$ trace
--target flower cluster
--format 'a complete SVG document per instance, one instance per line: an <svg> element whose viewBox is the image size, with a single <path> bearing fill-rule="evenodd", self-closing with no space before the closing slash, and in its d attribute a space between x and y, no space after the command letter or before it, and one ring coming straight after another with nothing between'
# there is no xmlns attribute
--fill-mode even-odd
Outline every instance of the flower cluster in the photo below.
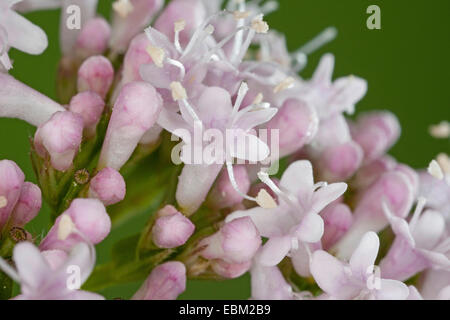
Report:
<svg viewBox="0 0 450 320"><path fill-rule="evenodd" d="M109 286L140 280L143 284L131 299L176 299L186 288L187 279L232 279L251 272L251 299L450 299L450 159L443 153L430 163L429 169L417 171L386 154L400 136L399 120L389 111L373 111L350 117L369 87L364 79L352 75L333 80L334 56L324 55L311 80L297 75L305 66L309 55L336 37L336 30L330 27L295 52L288 52L284 35L270 29L264 17L278 7L275 1L172 0L164 7L164 0L117 0L112 4L113 16L111 23L96 15L97 0L0 0L0 117L22 119L38 128L31 140L31 158L38 185L27 182L21 169L12 161L0 160L0 267L7 276L1 286L7 290L12 279L20 284L21 292L15 299L104 299L97 292ZM30 54L41 54L47 46L46 34L19 13L60 7L62 12L60 36L63 56L59 64L57 103L7 74L13 66L7 51L12 47ZM120 241L114 246L110 261L96 266L95 246L111 234L116 226L138 214L147 214L148 221L135 236ZM42 236L28 232L25 225L39 213L43 199L51 209L52 225ZM449 139L448 121L432 128L436 137ZM68 28L73 5L81 28ZM196 159L198 150L209 151L207 158Z"/></svg>

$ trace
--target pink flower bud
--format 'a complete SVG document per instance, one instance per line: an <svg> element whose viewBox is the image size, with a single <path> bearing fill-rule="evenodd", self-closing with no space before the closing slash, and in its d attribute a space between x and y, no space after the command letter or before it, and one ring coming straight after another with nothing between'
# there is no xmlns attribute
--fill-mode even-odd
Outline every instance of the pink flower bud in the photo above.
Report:
<svg viewBox="0 0 450 320"><path fill-rule="evenodd" d="M61 105L31 88L18 81L8 74L0 72L0 117L15 118L23 120L35 126L38 126L49 120L52 115L56 112L65 110Z"/></svg>
<svg viewBox="0 0 450 320"><path fill-rule="evenodd" d="M204 5L201 0L175 0L170 2L155 22L155 28L166 35L170 39L173 41L175 36L174 27L176 21L184 20L186 24L184 30L180 34L180 42L182 46L185 46L188 42L192 34L206 18L206 11Z"/></svg>
<svg viewBox="0 0 450 320"><path fill-rule="evenodd" d="M22 171L13 161L7 160L1 160L0 163L0 230L4 227L8 220L12 211L16 204L20 196L25 177Z"/></svg>
<svg viewBox="0 0 450 320"><path fill-rule="evenodd" d="M130 0L130 12L120 11L116 10L113 18L112 29L112 35L110 43L111 48L115 52L121 53L125 52L132 38L150 24L151 21L155 14L161 9L164 4L164 0Z"/></svg>
<svg viewBox="0 0 450 320"><path fill-rule="evenodd" d="M89 136L95 135L95 130L97 125L99 121L105 106L103 99L96 93L91 91L84 91L86 92L79 93L72 98L70 102L69 109L72 112L81 115L83 118L84 123L84 127Z"/></svg>
<svg viewBox="0 0 450 320"><path fill-rule="evenodd" d="M16 204L10 219L10 225L17 227L23 227L35 217L38 213L41 208L42 200L41 191L38 186L34 184L29 182L25 182L22 186L19 199Z"/></svg>
<svg viewBox="0 0 450 320"><path fill-rule="evenodd" d="M122 79L122 84L128 83L132 81L137 81L142 80L139 69L143 65L153 62L147 50L150 43L147 37L143 32L134 38L131 42L124 58L123 66Z"/></svg>
<svg viewBox="0 0 450 320"><path fill-rule="evenodd" d="M222 260L213 260L211 264L212 270L218 275L227 279L234 279L239 277L247 272L250 268L252 264L252 261L248 261L243 263L233 264L228 263Z"/></svg>
<svg viewBox="0 0 450 320"><path fill-rule="evenodd" d="M309 104L303 101L296 99L288 99L283 105L276 114L267 124L268 133L270 134L271 130L279 130L279 148L280 158L293 153L300 149L314 138L318 128L319 120L314 108Z"/></svg>
<svg viewBox="0 0 450 320"><path fill-rule="evenodd" d="M343 258L349 258L351 254L358 244L363 235L369 231L377 232L385 228L389 223L384 212L383 207L384 201L391 210L393 214L401 218L406 217L412 206L414 199L414 190L407 176L401 172L391 171L384 174L363 193L357 201L354 212L354 221L351 228L337 244L338 257Z"/></svg>
<svg viewBox="0 0 450 320"><path fill-rule="evenodd" d="M92 198L96 198L103 202L104 205L107 206L115 204L121 201L125 198L126 190L126 185L124 179L120 173L114 169L110 168L104 168L90 181L89 196Z"/></svg>
<svg viewBox="0 0 450 320"><path fill-rule="evenodd" d="M358 171L352 184L356 189L362 190L368 187L374 182L384 173L393 170L397 165L396 160L391 157L386 155L386 156L381 157L370 162L361 167Z"/></svg>
<svg viewBox="0 0 450 320"><path fill-rule="evenodd" d="M205 246L201 254L205 259L220 259L231 264L247 262L251 260L261 245L261 238L258 231L252 221L249 217L245 217L237 219L225 224L218 232L211 236L204 239L200 242L199 246Z"/></svg>
<svg viewBox="0 0 450 320"><path fill-rule="evenodd" d="M51 119L39 127L35 135L34 142L36 150L40 156L45 157L46 152L50 155L51 163L56 170L63 171L69 169L78 150L82 140L83 124L83 119L80 115L67 111L55 113L51 118Z"/></svg>
<svg viewBox="0 0 450 320"><path fill-rule="evenodd" d="M233 187L228 174L226 170L223 170L216 181L215 184L210 193L207 200L209 206L215 209L221 209L233 206L243 201L243 196L236 191ZM243 165L233 166L234 173L234 177L238 186L240 191L244 194L248 193L250 186L250 181L248 176L246 167Z"/></svg>
<svg viewBox="0 0 450 320"><path fill-rule="evenodd" d="M365 159L369 160L374 159L384 154L397 140L400 134L400 125L396 117L392 113L385 111L381 112L372 112L364 114L358 118L356 125L352 131L352 138L364 149Z"/></svg>
<svg viewBox="0 0 450 320"><path fill-rule="evenodd" d="M401 173L405 174L405 175L410 183L413 190L414 195L417 195L419 190L419 176L415 170L408 166L404 164L400 164L396 166L395 171L401 172Z"/></svg>
<svg viewBox="0 0 450 320"><path fill-rule="evenodd" d="M160 265L153 269L148 278L132 298L134 300L175 300L181 293L185 291L186 285L186 269L183 263L176 261L171 261Z"/></svg>
<svg viewBox="0 0 450 320"><path fill-rule="evenodd" d="M94 244L98 244L109 234L111 227L111 220L105 209L104 205L98 199L74 199L67 210L58 217L50 230L39 246L40 250L60 249L69 252L74 246L80 242L84 242L89 241Z"/></svg>
<svg viewBox="0 0 450 320"><path fill-rule="evenodd" d="M321 215L324 221L324 234L321 240L323 249L327 250L333 246L349 229L352 225L353 219L352 213L350 209L346 204L340 203L333 203L326 207L321 213Z"/></svg>
<svg viewBox="0 0 450 320"><path fill-rule="evenodd" d="M195 228L194 224L186 217L171 206L167 206L158 212L159 217L157 219L152 229L152 235L154 244L161 248L174 248L185 244L186 242L194 232Z"/></svg>
<svg viewBox="0 0 450 320"><path fill-rule="evenodd" d="M352 141L350 141L345 143L325 149L319 159L320 179L325 181L332 182L344 181L351 177L361 165L363 158L363 152L360 146Z"/></svg>
<svg viewBox="0 0 450 320"><path fill-rule="evenodd" d="M123 87L115 104L108 127L101 153L99 163L99 168L110 167L118 170L126 163L146 131L150 129L155 123L158 117L162 107L162 99L153 86L144 82L132 82Z"/></svg>
<svg viewBox="0 0 450 320"><path fill-rule="evenodd" d="M78 35L76 46L77 53L82 59L95 55L99 55L106 51L111 32L111 28L106 20L102 18L95 18L88 21L83 27Z"/></svg>
<svg viewBox="0 0 450 320"><path fill-rule="evenodd" d="M114 70L112 65L110 61L106 58L102 56L92 56L84 61L80 67L78 71L78 92L93 91L98 93L104 100L109 90L114 78Z"/></svg>

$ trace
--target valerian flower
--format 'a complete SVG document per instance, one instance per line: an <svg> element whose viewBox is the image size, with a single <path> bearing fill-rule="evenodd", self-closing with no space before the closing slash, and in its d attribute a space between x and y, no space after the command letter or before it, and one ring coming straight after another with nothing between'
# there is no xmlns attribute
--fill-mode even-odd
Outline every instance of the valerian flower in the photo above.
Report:
<svg viewBox="0 0 450 320"><path fill-rule="evenodd" d="M311 261L311 272L314 278L321 289L329 295L335 298L340 299L396 300L403 300L407 298L409 294L409 290L407 286L399 281L381 278L377 273L374 265L379 249L379 240L377 235L373 232L369 232L363 236L360 243L352 255L348 263L343 262L324 251L320 250L313 253Z"/></svg>

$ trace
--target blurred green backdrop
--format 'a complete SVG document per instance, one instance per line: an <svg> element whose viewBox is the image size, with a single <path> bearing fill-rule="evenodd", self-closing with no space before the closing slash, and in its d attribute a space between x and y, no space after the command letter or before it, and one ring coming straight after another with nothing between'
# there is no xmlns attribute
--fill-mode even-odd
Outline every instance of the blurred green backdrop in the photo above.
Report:
<svg viewBox="0 0 450 320"><path fill-rule="evenodd" d="M302 75L307 77L311 75L321 55L330 51L336 55L335 77L354 74L369 80L369 93L357 107L357 111L376 109L389 109L399 117L403 131L401 138L390 154L416 168L426 167L431 158L444 151L449 153L450 147L449 140L435 140L428 135L428 126L450 118L450 90L449 86L450 60L450 0L394 0L339 0L280 0L280 9L266 18L270 26L286 34L289 48L295 50L329 25L337 26L339 33L337 40L312 56L308 66ZM26 14L27 18L42 27L49 37L49 47L42 56L31 56L12 50L11 56L14 60L14 68L11 73L18 79L50 97L55 98L55 79L58 61L60 57L58 38L59 10ZM12 159L24 170L28 180L35 181L28 155L29 136L33 135L34 128L21 121L0 119L0 159ZM200 281L190 281L182 299L247 299L250 293L248 275L238 279L221 283ZM110 247L117 240L135 233L145 222L148 216L144 215L114 231L112 235L98 247L98 258L100 262L108 259ZM368 30L366 26L366 8L374 3L381 8L381 30ZM109 298L119 297L127 298L137 289L139 283L107 289L103 293ZM39 216L27 229L38 235L49 222L48 209L45 205ZM112 0L99 0L99 14L109 18Z"/></svg>

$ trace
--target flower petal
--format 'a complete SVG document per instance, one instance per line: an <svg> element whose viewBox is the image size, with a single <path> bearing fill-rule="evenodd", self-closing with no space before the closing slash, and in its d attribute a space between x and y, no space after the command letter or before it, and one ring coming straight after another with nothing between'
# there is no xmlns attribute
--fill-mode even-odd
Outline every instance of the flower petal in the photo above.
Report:
<svg viewBox="0 0 450 320"><path fill-rule="evenodd" d="M292 245L292 238L289 236L283 236L281 237L273 237L268 240L261 249L260 253L257 258L258 262L265 266L275 266L281 262L284 259L291 249Z"/></svg>
<svg viewBox="0 0 450 320"><path fill-rule="evenodd" d="M313 186L314 182L313 177L313 171L312 166L310 162L306 160L303 160L294 162L287 168L282 177L280 181L280 186L288 191L297 197L300 196L301 199L309 200L313 192Z"/></svg>
<svg viewBox="0 0 450 320"><path fill-rule="evenodd" d="M313 201L310 213L318 213L323 210L326 206L337 199L344 194L347 189L347 183L334 183L323 187L316 191L313 196Z"/></svg>
<svg viewBox="0 0 450 320"><path fill-rule="evenodd" d="M409 294L409 290L407 286L403 283L397 280L393 280L381 279L381 284L380 289L376 291L375 295L376 295L377 300L404 300L408 298Z"/></svg>
<svg viewBox="0 0 450 320"><path fill-rule="evenodd" d="M369 269L373 267L378 254L379 246L379 238L375 232L367 232L362 238L358 246L353 253L349 261L352 271L360 275L366 275Z"/></svg>
<svg viewBox="0 0 450 320"><path fill-rule="evenodd" d="M38 248L29 242L21 242L15 246L13 255L17 270L21 279L22 293L28 289L38 289L48 277L52 277L53 272L43 256L41 254Z"/></svg>
<svg viewBox="0 0 450 320"><path fill-rule="evenodd" d="M305 216L302 220L299 226L296 230L296 234L301 242L314 243L319 241L323 235L324 231L324 222L321 216L314 213L310 213Z"/></svg>

